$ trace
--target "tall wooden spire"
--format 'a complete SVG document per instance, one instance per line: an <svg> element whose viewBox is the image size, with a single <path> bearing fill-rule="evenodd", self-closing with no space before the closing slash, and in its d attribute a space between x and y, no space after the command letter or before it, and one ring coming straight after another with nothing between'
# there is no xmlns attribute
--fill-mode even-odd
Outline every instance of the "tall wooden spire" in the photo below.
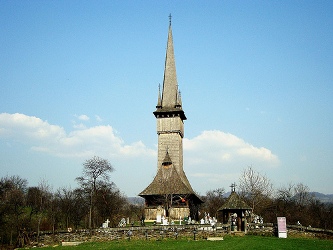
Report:
<svg viewBox="0 0 333 250"><path fill-rule="evenodd" d="M167 46L165 64L163 87L162 107L169 108L174 108L176 104L177 100L178 87L177 80L175 61L174 52L173 41L171 24L170 23L169 28Z"/></svg>
<svg viewBox="0 0 333 250"><path fill-rule="evenodd" d="M202 203L201 199L194 192L187 178L183 169L183 148L184 126L185 114L182 108L182 102L180 92L178 88L174 51L171 22L171 16L170 14L165 64L162 91L159 86L158 98L155 112L153 112L156 118L157 125L158 145L157 174L149 186L138 195L145 198L146 204L145 210L146 218L153 218L156 213L157 206L162 206L168 213L171 207L174 209L170 216L176 218L190 214L195 219L198 215L198 204ZM186 197L188 202L183 204L176 201L177 197Z"/></svg>
<svg viewBox="0 0 333 250"><path fill-rule="evenodd" d="M174 115L180 116L182 120L187 120L184 112L182 109L182 104L180 95L180 91L178 90L178 86L175 61L173 41L171 21L171 14L169 17L169 26L166 52L164 74L162 92L161 97L159 92L157 109L154 113L156 117L162 115L167 115L171 112Z"/></svg>

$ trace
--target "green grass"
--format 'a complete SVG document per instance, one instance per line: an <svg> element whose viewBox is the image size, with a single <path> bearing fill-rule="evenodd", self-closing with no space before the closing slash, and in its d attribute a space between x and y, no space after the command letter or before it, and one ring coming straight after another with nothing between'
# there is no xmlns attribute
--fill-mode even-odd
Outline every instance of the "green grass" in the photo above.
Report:
<svg viewBox="0 0 333 250"><path fill-rule="evenodd" d="M84 243L77 246L69 246L47 247L42 249L64 249L68 250L72 249L79 250L93 249L102 250L113 249L111 250L129 249L133 250L140 249L166 249L173 250L180 249L184 250L188 249L192 250L197 249L224 249L233 250L244 249L248 250L255 249L263 249L267 250L272 249L281 249L285 250L304 249L333 249L333 240L310 239L298 238L294 238L280 239L275 237L249 236L239 237L226 236L223 241L215 241L199 240L195 241L192 239L188 240L184 239L174 240L176 239L166 239L158 241L156 240L127 240L103 242Z"/></svg>

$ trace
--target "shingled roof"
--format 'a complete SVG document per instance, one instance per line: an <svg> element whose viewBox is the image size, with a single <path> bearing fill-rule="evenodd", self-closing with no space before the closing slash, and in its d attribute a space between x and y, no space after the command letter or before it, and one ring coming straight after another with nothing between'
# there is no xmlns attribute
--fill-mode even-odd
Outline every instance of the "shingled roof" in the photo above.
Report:
<svg viewBox="0 0 333 250"><path fill-rule="evenodd" d="M184 182L179 173L176 170L172 164L160 167L154 179L150 185L138 195L143 196L154 195L175 194L195 194L187 179ZM183 178L186 178L185 174L183 174Z"/></svg>
<svg viewBox="0 0 333 250"><path fill-rule="evenodd" d="M245 203L239 196L235 191L232 191L230 195L225 203L222 207L218 209L218 211L225 210L233 210L237 209L242 210L252 210L252 208Z"/></svg>

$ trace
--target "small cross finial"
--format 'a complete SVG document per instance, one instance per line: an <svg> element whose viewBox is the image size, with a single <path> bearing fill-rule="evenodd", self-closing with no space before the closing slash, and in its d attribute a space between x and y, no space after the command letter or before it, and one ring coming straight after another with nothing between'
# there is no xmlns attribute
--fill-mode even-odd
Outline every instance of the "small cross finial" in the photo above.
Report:
<svg viewBox="0 0 333 250"><path fill-rule="evenodd" d="M234 192L235 192L235 190L236 184L234 183L232 183L230 187L231 187L231 191Z"/></svg>
<svg viewBox="0 0 333 250"><path fill-rule="evenodd" d="M170 12L169 17L169 24L171 27L172 16Z"/></svg>

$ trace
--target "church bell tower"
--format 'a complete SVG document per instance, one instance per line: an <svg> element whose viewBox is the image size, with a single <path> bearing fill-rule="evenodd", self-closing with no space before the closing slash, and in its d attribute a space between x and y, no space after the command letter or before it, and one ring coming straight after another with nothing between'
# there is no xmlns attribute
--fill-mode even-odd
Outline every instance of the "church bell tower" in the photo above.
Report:
<svg viewBox="0 0 333 250"><path fill-rule="evenodd" d="M184 120L187 119L183 110L182 105L181 95L178 89L173 43L171 20L171 15L170 15L165 63L164 76L162 90L159 87L158 99L156 109L153 113L155 115L157 123L158 147L157 173L151 184L143 191L139 195L145 199L145 215L146 219L156 219L161 212L163 216L169 217L173 219L181 217L190 216L196 220L199 205L202 203L201 199L195 194L187 178L183 169L183 152Z"/></svg>

